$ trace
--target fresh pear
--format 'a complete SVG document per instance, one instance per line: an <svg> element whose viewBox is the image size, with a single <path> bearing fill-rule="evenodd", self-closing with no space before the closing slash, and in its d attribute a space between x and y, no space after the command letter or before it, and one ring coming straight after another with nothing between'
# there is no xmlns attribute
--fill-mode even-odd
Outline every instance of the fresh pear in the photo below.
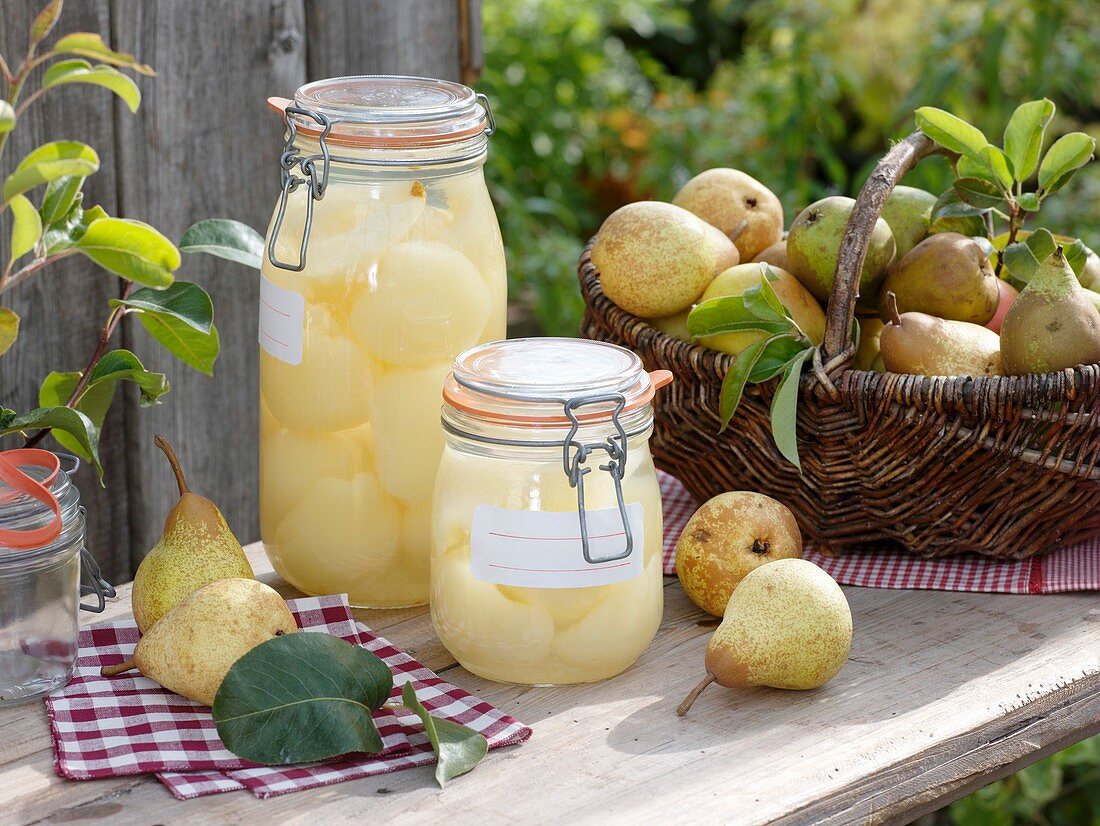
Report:
<svg viewBox="0 0 1100 826"><path fill-rule="evenodd" d="M899 260L918 244L928 233L932 210L937 200L937 196L921 189L905 186L896 186L888 197L883 206L881 217L889 225L896 242L896 255Z"/></svg>
<svg viewBox="0 0 1100 826"><path fill-rule="evenodd" d="M826 572L805 559L784 559L766 564L750 572L735 589L726 607L723 620L710 640L705 657L706 676L677 709L678 714L685 715L701 692L713 682L731 688L758 686L798 690L818 688L836 676L847 659L852 639L852 618L848 603L840 587Z"/></svg>
<svg viewBox="0 0 1100 826"><path fill-rule="evenodd" d="M719 274L699 297L699 302L716 298L742 295L751 288L760 285L762 276L770 270L772 287L782 304L789 310L794 321L815 345L820 344L824 335L825 323L825 314L817 300L788 272L760 263L749 263L733 267ZM706 347L733 355L737 355L753 343L767 338L769 334L757 331L744 331L703 337L696 340Z"/></svg>
<svg viewBox="0 0 1100 826"><path fill-rule="evenodd" d="M984 326L999 334L1005 316L1019 294L1018 290L1008 282L998 278L998 283L999 297L997 309L993 316Z"/></svg>
<svg viewBox="0 0 1100 826"><path fill-rule="evenodd" d="M163 436L157 435L154 442L165 454L175 475L180 497L167 516L161 538L140 563L135 576L132 592L133 611L139 630L144 633L181 601L205 585L216 580L236 577L253 578L254 573L240 544L229 528L219 509L209 500L190 491L180 464L171 446Z"/></svg>
<svg viewBox="0 0 1100 826"><path fill-rule="evenodd" d="M685 592L696 605L714 616L722 616L731 595L747 574L763 565L781 559L802 557L802 537L792 512L781 503L763 494L746 491L734 491L720 494L710 499L693 514L682 532L676 551L676 572Z"/></svg>
<svg viewBox="0 0 1100 826"><path fill-rule="evenodd" d="M1093 305L1100 311L1100 294L1093 290L1086 288L1084 291L1086 296Z"/></svg>
<svg viewBox="0 0 1100 826"><path fill-rule="evenodd" d="M787 252L792 272L819 301L827 301L834 281L840 244L855 202L851 197L831 196L818 201L805 208L796 218L789 231L787 241ZM872 308L876 306L879 284L895 258L896 244L888 224L880 217L873 228L860 278L859 289L861 306Z"/></svg>
<svg viewBox="0 0 1100 826"><path fill-rule="evenodd" d="M1078 281L1059 246L1039 267L1006 314L1001 328L1001 350L1006 372L1011 375L1052 372L1100 361L1100 314Z"/></svg>
<svg viewBox="0 0 1100 826"><path fill-rule="evenodd" d="M717 168L704 171L687 182L674 197L672 203L689 211L720 230L733 240L737 247L742 261L749 261L766 248L781 240L784 224L783 207L778 197L758 180L740 170L725 168Z"/></svg>
<svg viewBox="0 0 1100 826"><path fill-rule="evenodd" d="M270 587L254 579L226 578L209 583L187 597L167 613L139 639L132 658L118 665L102 668L101 675L110 677L134 668L171 691L208 706L212 706L219 686L230 668L239 658L256 646L272 638L297 631L296 622L283 598Z"/></svg>
<svg viewBox="0 0 1100 826"><path fill-rule="evenodd" d="M894 292L899 312L917 311L947 319L985 325L995 315L1000 297L999 282L983 249L976 240L957 233L946 232L933 235L917 244L910 252L894 264L883 281L882 290ZM884 300L880 309L884 320L889 317Z"/></svg>
<svg viewBox="0 0 1100 826"><path fill-rule="evenodd" d="M674 314L689 308L716 275L739 262L740 258L736 247L724 233L684 209L667 203L644 201L623 206L608 217L599 230L591 252L592 261L599 271L603 292L615 303L626 311L643 318L657 318Z"/></svg>
<svg viewBox="0 0 1100 826"><path fill-rule="evenodd" d="M985 327L967 322L945 320L925 313L913 312L898 314L893 292L886 295L890 321L880 333L879 343L885 369L895 373L931 376L988 376L1002 374L1000 346L1001 342L997 334Z"/></svg>
<svg viewBox="0 0 1100 826"><path fill-rule="evenodd" d="M766 263L774 267L790 272L791 266L787 250L786 241L782 240L773 244L762 251L752 259L752 263Z"/></svg>
<svg viewBox="0 0 1100 826"><path fill-rule="evenodd" d="M685 310L672 315L650 320L651 326L672 337L683 341L690 342L694 340L688 328L687 320L690 310Z"/></svg>
<svg viewBox="0 0 1100 826"><path fill-rule="evenodd" d="M864 316L858 318L860 329L859 345L854 358L854 363L857 369L870 370L875 359L880 356L880 335L886 324L879 318L874 316Z"/></svg>
<svg viewBox="0 0 1100 826"><path fill-rule="evenodd" d="M1089 249L1086 259L1085 264L1078 278L1082 286L1095 291L1100 289L1100 257L1093 251Z"/></svg>

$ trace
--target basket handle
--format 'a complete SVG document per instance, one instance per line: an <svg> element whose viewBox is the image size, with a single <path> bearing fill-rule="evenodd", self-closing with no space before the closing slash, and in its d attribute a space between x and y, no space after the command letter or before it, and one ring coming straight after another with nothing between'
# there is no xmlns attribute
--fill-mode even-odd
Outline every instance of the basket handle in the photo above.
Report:
<svg viewBox="0 0 1100 826"><path fill-rule="evenodd" d="M859 274L862 269L870 236L885 201L901 178L921 159L936 150L935 144L917 130L893 146L877 165L862 187L844 231L839 250L834 282L828 303L824 344L825 361L847 354L836 366L844 366L855 353L851 347L851 329L858 297Z"/></svg>

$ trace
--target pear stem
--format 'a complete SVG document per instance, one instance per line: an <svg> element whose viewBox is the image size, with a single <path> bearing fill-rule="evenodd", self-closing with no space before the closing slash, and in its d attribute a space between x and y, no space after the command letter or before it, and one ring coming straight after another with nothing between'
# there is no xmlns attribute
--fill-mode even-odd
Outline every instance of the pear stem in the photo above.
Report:
<svg viewBox="0 0 1100 826"><path fill-rule="evenodd" d="M706 676L687 696L684 700L677 708L677 714L680 716L685 716L700 695L715 679L714 675L707 671Z"/></svg>
<svg viewBox="0 0 1100 826"><path fill-rule="evenodd" d="M129 659L114 666L105 666L101 668L101 676L106 677L113 677L126 671L136 668L135 660Z"/></svg>
<svg viewBox="0 0 1100 826"><path fill-rule="evenodd" d="M896 296L893 291L888 291L886 295L886 304L888 313L890 317L889 321L891 324L900 326L902 322L898 310Z"/></svg>
<svg viewBox="0 0 1100 826"><path fill-rule="evenodd" d="M166 456L171 466L176 478L180 496L190 492L181 466L173 449L164 436L160 434L156 434L154 441L157 447L161 449Z"/></svg>
<svg viewBox="0 0 1100 826"><path fill-rule="evenodd" d="M748 225L747 220L742 220L733 230L728 236L731 242L735 242L743 233L746 229Z"/></svg>

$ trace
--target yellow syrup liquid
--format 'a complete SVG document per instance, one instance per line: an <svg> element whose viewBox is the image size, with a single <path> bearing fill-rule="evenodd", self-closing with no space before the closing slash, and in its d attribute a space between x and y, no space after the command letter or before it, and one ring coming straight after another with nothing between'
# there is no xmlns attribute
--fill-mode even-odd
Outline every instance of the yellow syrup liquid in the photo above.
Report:
<svg viewBox="0 0 1100 826"><path fill-rule="evenodd" d="M267 279L305 297L301 364L292 365L260 352L261 426L261 531L267 552L278 574L309 594L347 593L353 606L393 607L423 604L428 600L432 491L443 442L439 421L443 381L456 354L477 344L506 337L506 279L504 253L494 212L480 168L443 178L370 181L332 179L324 198L315 203L305 271L293 272L277 268L264 258L262 272ZM281 261L297 261L308 187L292 192L275 251Z"/></svg>
<svg viewBox="0 0 1100 826"><path fill-rule="evenodd" d="M500 585L476 579L472 572L470 537L474 509L482 503L510 509L577 513L577 491L570 487L560 461L522 461L467 454L450 448L445 450L436 487L431 574L431 615L439 639L464 668L484 678L505 682L538 685L579 683L607 679L627 669L652 642L663 613L662 517L660 493L647 443L631 444L623 486L626 503L641 503L644 515L643 571L638 577L623 582L584 588L535 588ZM614 488L607 473L595 470L584 477L587 510L617 507Z"/></svg>

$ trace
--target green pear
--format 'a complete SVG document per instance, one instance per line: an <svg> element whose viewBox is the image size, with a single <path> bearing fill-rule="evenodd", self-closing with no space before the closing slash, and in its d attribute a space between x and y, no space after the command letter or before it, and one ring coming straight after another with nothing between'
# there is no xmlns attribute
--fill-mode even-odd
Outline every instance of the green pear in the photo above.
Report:
<svg viewBox="0 0 1100 826"><path fill-rule="evenodd" d="M774 267L790 272L791 266L787 250L786 240L782 240L766 248L752 259L752 263L766 263Z"/></svg>
<svg viewBox="0 0 1100 826"><path fill-rule="evenodd" d="M216 580L238 577L253 578L254 573L242 548L219 510L210 500L191 492L177 457L165 437L157 435L154 442L165 454L175 475L180 497L167 516L161 538L140 563L135 576L132 593L133 611L139 630L144 633L181 601L205 585Z"/></svg>
<svg viewBox="0 0 1100 826"><path fill-rule="evenodd" d="M113 676L135 668L167 689L211 707L218 689L230 667L242 656L256 646L272 638L297 631L296 622L283 598L270 587L254 579L226 578L207 584L179 603L139 639L132 658L116 666L104 667L101 671L102 676Z"/></svg>
<svg viewBox="0 0 1100 826"><path fill-rule="evenodd" d="M1010 375L1053 372L1086 364L1100 362L1100 313L1078 281L1059 246L1039 267L1006 313L1001 329L1001 349L1005 370Z"/></svg>
<svg viewBox="0 0 1100 826"><path fill-rule="evenodd" d="M738 249L742 261L749 262L759 253L781 239L784 226L783 207L778 197L758 180L740 170L725 168L717 168L704 171L687 182L674 197L672 203L689 211L720 230L733 240Z"/></svg>
<svg viewBox="0 0 1100 826"><path fill-rule="evenodd" d="M1094 291L1100 289L1100 257L1094 251L1089 250L1082 272L1078 276L1080 283L1086 288Z"/></svg>
<svg viewBox="0 0 1100 826"><path fill-rule="evenodd" d="M611 214L601 226L591 251L592 262L599 271L602 290L617 306L641 318L656 318L675 314L689 308L716 275L740 261L736 246L724 233L684 209L667 203L644 201L625 205Z"/></svg>
<svg viewBox="0 0 1100 826"><path fill-rule="evenodd" d="M797 216L788 233L787 252L792 272L819 301L827 301L833 284L840 245L850 215L855 203L853 199L840 196L830 196L807 207ZM879 217L872 231L859 283L860 305L873 309L877 304L878 286L895 257L895 240L887 223Z"/></svg>
<svg viewBox="0 0 1100 826"><path fill-rule="evenodd" d="M713 682L732 688L755 686L802 690L820 687L837 675L847 659L852 639L851 611L842 590L826 572L806 559L787 558L765 564L749 572L734 590L725 609L724 618L709 643L705 657L706 676L677 709L679 714L685 714L702 691Z"/></svg>
<svg viewBox="0 0 1100 826"><path fill-rule="evenodd" d="M686 310L669 316L649 320L651 326L672 337L687 342L693 342L693 337L688 328L687 320L691 310Z"/></svg>
<svg viewBox="0 0 1100 826"><path fill-rule="evenodd" d="M882 291L895 293L899 313L921 312L947 319L983 325L988 323L996 313L1001 295L997 278L983 249L975 239L955 233L946 232L933 235L917 244L911 251L894 264L883 281ZM889 316L884 300L880 309L883 320Z"/></svg>
<svg viewBox="0 0 1100 826"><path fill-rule="evenodd" d="M887 371L902 374L933 376L986 376L1002 374L1001 351L1001 340L995 332L983 326L966 322L946 320L920 312L898 313L893 294L889 291L886 295L890 321L879 335L879 345L884 367Z"/></svg>
<svg viewBox="0 0 1100 826"><path fill-rule="evenodd" d="M932 210L937 200L936 195L917 188L905 186L896 186L885 202L881 214L882 219L889 225L896 242L896 255L899 260L918 244L928 233Z"/></svg>

